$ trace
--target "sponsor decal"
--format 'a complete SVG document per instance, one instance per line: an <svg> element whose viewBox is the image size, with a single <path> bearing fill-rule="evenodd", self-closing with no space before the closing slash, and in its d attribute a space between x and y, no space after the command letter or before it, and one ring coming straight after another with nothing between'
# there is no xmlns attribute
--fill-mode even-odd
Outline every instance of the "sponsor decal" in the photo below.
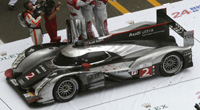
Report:
<svg viewBox="0 0 200 110"><path fill-rule="evenodd" d="M102 73L94 73L96 74L92 74L88 75L89 80L90 79L94 79L99 78L103 76Z"/></svg>
<svg viewBox="0 0 200 110"><path fill-rule="evenodd" d="M194 44L194 35L193 31L188 31L190 32L185 32L184 35L184 46L193 46Z"/></svg>
<svg viewBox="0 0 200 110"><path fill-rule="evenodd" d="M200 103L195 103L194 108L196 108L196 110L200 110ZM200 97L200 91L195 94L198 96L197 98L199 101Z"/></svg>
<svg viewBox="0 0 200 110"><path fill-rule="evenodd" d="M153 75L153 72L152 67L149 67L141 69L139 71L140 74L139 75L140 78L149 77Z"/></svg>
<svg viewBox="0 0 200 110"><path fill-rule="evenodd" d="M141 34L141 31L137 31L139 32L131 33L130 32L129 37L131 37L136 36Z"/></svg>
<svg viewBox="0 0 200 110"><path fill-rule="evenodd" d="M34 96L34 93L30 92L27 92L31 95L29 96Z"/></svg>
<svg viewBox="0 0 200 110"><path fill-rule="evenodd" d="M137 69L136 71L132 71L131 74L131 76L137 75L138 73Z"/></svg>
<svg viewBox="0 0 200 110"><path fill-rule="evenodd" d="M115 73L124 73L129 71L127 70L121 70L114 72Z"/></svg>
<svg viewBox="0 0 200 110"><path fill-rule="evenodd" d="M141 105L143 107L147 109L145 110L167 110L168 108L169 107L165 104L159 106L151 107L153 106L149 103L145 103Z"/></svg>
<svg viewBox="0 0 200 110"><path fill-rule="evenodd" d="M87 42L85 42L85 45L89 45L101 42L104 40L102 39L97 39Z"/></svg>
<svg viewBox="0 0 200 110"><path fill-rule="evenodd" d="M35 50L34 49L30 49L29 51L28 49L28 53L34 52Z"/></svg>
<svg viewBox="0 0 200 110"><path fill-rule="evenodd" d="M0 55L3 56L7 56L7 52L5 51L1 52L0 51Z"/></svg>
<svg viewBox="0 0 200 110"><path fill-rule="evenodd" d="M121 69L120 71L120 68L116 68L116 65L109 65L111 64L103 66L102 67L105 72L108 72L109 70L109 73L124 73L129 71L127 70L123 70Z"/></svg>
<svg viewBox="0 0 200 110"><path fill-rule="evenodd" d="M175 25L170 25L168 26L176 32L180 34L184 32L184 28L177 23L173 24Z"/></svg>
<svg viewBox="0 0 200 110"><path fill-rule="evenodd" d="M17 81L21 84L19 85L24 85L26 83L21 79L20 79Z"/></svg>
<svg viewBox="0 0 200 110"><path fill-rule="evenodd" d="M16 58L19 54L19 53L12 54L8 55L10 54L7 54L7 52L1 52L0 55L0 62L5 61Z"/></svg>
<svg viewBox="0 0 200 110"><path fill-rule="evenodd" d="M181 17L185 15L188 15L192 13L200 12L200 5L197 5L188 9L185 9L181 11L172 13L173 18L177 18Z"/></svg>
<svg viewBox="0 0 200 110"><path fill-rule="evenodd" d="M39 70L39 69L34 70L39 74L41 73Z"/></svg>
<svg viewBox="0 0 200 110"><path fill-rule="evenodd" d="M28 80L29 80L36 76L35 73L32 72L24 77Z"/></svg>
<svg viewBox="0 0 200 110"><path fill-rule="evenodd" d="M165 30L162 30L156 31L153 29L148 29L144 30L135 32L129 34L129 37L132 37L140 35L143 36L147 36L160 33L165 32Z"/></svg>
<svg viewBox="0 0 200 110"><path fill-rule="evenodd" d="M191 50L187 50L183 52L183 56L185 57L186 56L192 56L192 51Z"/></svg>
<svg viewBox="0 0 200 110"><path fill-rule="evenodd" d="M39 65L39 68L35 69L35 70L37 74L41 74L43 72L47 72L46 68L42 65ZM42 70L42 71L41 72L41 70Z"/></svg>
<svg viewBox="0 0 200 110"><path fill-rule="evenodd" d="M17 79L12 79L9 81L11 81L13 85L18 86L18 84L16 80Z"/></svg>
<svg viewBox="0 0 200 110"><path fill-rule="evenodd" d="M146 34L154 32L154 29L149 29L142 31L142 34Z"/></svg>
<svg viewBox="0 0 200 110"><path fill-rule="evenodd" d="M45 66L40 65L39 67L45 72L48 71L43 67Z"/></svg>
<svg viewBox="0 0 200 110"><path fill-rule="evenodd" d="M186 58L188 63L191 63L192 61L192 51L191 50L187 50L183 52L183 56Z"/></svg>
<svg viewBox="0 0 200 110"><path fill-rule="evenodd" d="M24 93L26 94L23 94L25 98L31 97L32 96L28 93Z"/></svg>

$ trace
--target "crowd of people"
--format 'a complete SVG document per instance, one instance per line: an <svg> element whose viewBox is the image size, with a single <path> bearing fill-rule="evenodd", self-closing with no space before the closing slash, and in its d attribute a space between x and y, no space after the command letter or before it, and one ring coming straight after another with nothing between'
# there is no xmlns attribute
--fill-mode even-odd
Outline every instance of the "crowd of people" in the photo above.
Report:
<svg viewBox="0 0 200 110"><path fill-rule="evenodd" d="M57 26L56 15L57 13L60 9L61 2L54 3L56 2L52 0L43 0L39 1L35 0L26 0L24 3L25 12L21 13L22 20L23 18L25 23L24 23L29 30L31 38L35 45L41 44L43 41L43 35L41 27L41 22L42 16L45 20L45 27L51 40L50 42L60 42L61 38L60 36L57 36ZM67 0L67 6L70 12L70 19L79 19L81 24L81 28L80 35L78 39L80 40L84 40L92 38L96 37L95 36L92 27L93 22L94 23L98 32L99 36L104 36L109 34L109 32L107 26L107 13L106 6L108 2L108 0ZM16 0L11 0L8 4L9 8L14 8L14 4L18 1ZM43 7L43 3L45 3L45 7Z"/></svg>

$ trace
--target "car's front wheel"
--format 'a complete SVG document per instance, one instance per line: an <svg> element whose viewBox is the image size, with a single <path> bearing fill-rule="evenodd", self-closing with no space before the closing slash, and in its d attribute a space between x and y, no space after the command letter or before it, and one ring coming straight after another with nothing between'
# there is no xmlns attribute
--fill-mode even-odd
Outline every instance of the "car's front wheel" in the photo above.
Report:
<svg viewBox="0 0 200 110"><path fill-rule="evenodd" d="M162 61L160 65L160 71L163 76L172 76L176 74L182 69L183 65L183 60L182 56L181 56L177 53L169 53L171 54L167 54L162 60Z"/></svg>
<svg viewBox="0 0 200 110"><path fill-rule="evenodd" d="M56 101L61 102L65 102L69 101L75 97L78 91L78 82L72 77L65 77L61 79L55 84L53 91L53 95Z"/></svg>

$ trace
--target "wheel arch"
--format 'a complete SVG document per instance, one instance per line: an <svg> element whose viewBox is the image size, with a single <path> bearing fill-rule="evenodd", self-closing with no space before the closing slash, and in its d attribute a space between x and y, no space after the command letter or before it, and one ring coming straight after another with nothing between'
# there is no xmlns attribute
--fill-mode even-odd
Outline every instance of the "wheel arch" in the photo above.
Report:
<svg viewBox="0 0 200 110"><path fill-rule="evenodd" d="M78 84L78 89L79 87L78 91L79 93L82 89L82 87L83 81L80 79L81 78L76 75L68 75L70 76L65 76L57 80L57 82L55 84L60 80L63 78L67 77L71 77L75 79L76 80Z"/></svg>
<svg viewBox="0 0 200 110"><path fill-rule="evenodd" d="M155 64L159 64L163 61L162 60L167 54L172 53L174 52L179 54L183 59L183 65L185 62L185 60L183 55L184 51L188 50L189 49L191 48L187 47L183 47L171 46L167 46L169 47L165 47L153 50L153 51L147 54L146 55L139 58L130 66L131 70L129 71L135 71L140 69L143 68L151 66Z"/></svg>
<svg viewBox="0 0 200 110"><path fill-rule="evenodd" d="M182 54L180 52L176 51L171 51L173 52L170 52L165 55L164 56L159 64L159 71L162 76L172 76L176 74L181 71L184 67L184 58ZM182 63L182 66L179 71L178 71L174 74L168 75L165 73L161 73L164 72L160 69L162 69L162 65L161 67L163 60L164 62L165 57L169 56L170 55L178 55L178 58L179 56Z"/></svg>
<svg viewBox="0 0 200 110"><path fill-rule="evenodd" d="M177 54L180 56L182 56L180 57L184 60L182 60L183 64L182 69L184 68L185 63L185 59L183 55L184 54L180 54L182 53L178 51L174 51L167 53L162 59L161 61L162 61L164 57L170 54L174 54L172 53ZM161 63L162 62L160 62L160 63Z"/></svg>
<svg viewBox="0 0 200 110"><path fill-rule="evenodd" d="M78 81L77 79L78 84L82 82L78 82L81 80L75 75L79 73L77 72L73 72L75 73L64 74L60 74L52 78L51 79L48 83L49 84L47 84L43 87L39 93L40 95L43 99L38 101L43 102L50 100L55 100L53 94L54 87L56 83L60 80L65 77L72 77L76 79L77 77Z"/></svg>
<svg viewBox="0 0 200 110"><path fill-rule="evenodd" d="M72 75L67 76L63 77L62 77L57 80L53 87L52 91L51 92L55 101L62 102L67 102L73 99L76 95L77 93L78 95L79 89L79 83L77 79L77 78ZM75 91L72 96L67 99L62 99L58 94L56 91L57 91L59 86L60 86L61 82L62 84L64 80L65 82L67 79L68 81L71 80L70 82L73 82L74 83L74 87L77 87L73 89L75 90Z"/></svg>

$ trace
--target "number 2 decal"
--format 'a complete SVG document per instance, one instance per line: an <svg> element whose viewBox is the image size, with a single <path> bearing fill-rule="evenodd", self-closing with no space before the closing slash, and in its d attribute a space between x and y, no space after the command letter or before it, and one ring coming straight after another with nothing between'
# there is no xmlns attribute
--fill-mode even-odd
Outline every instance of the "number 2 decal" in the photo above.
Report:
<svg viewBox="0 0 200 110"><path fill-rule="evenodd" d="M32 72L24 77L28 80L29 80L33 78L34 76L35 78L35 73Z"/></svg>
<svg viewBox="0 0 200 110"><path fill-rule="evenodd" d="M140 78L152 76L152 67L147 67L149 68L144 68L140 70Z"/></svg>

